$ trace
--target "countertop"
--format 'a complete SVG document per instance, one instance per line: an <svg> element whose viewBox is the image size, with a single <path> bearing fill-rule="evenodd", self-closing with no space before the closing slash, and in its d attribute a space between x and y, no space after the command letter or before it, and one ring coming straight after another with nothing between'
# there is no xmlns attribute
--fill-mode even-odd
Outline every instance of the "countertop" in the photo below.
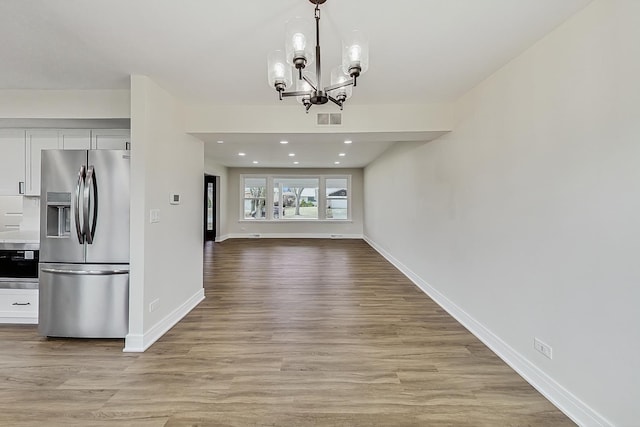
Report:
<svg viewBox="0 0 640 427"><path fill-rule="evenodd" d="M39 231L35 230L16 230L14 231L10 231L0 232L0 245L4 245L6 247L10 245L29 245L29 247L24 249L37 250L39 247Z"/></svg>

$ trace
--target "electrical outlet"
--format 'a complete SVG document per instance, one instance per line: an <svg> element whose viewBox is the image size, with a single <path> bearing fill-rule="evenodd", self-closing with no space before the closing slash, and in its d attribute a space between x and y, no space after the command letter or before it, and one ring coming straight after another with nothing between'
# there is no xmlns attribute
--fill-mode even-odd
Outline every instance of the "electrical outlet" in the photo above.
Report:
<svg viewBox="0 0 640 427"><path fill-rule="evenodd" d="M149 304L149 312L152 312L156 310L158 306L159 302L159 298L157 298Z"/></svg>
<svg viewBox="0 0 640 427"><path fill-rule="evenodd" d="M552 347L536 338L534 338L534 347L535 349L546 357L550 359L552 359Z"/></svg>

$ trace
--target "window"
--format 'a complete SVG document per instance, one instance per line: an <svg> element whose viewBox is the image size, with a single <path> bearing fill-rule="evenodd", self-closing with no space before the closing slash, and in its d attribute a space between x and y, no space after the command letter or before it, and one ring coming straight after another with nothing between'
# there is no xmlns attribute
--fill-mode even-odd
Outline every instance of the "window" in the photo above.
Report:
<svg viewBox="0 0 640 427"><path fill-rule="evenodd" d="M348 182L347 178L331 178L326 180L326 219L340 219L344 220L348 219Z"/></svg>
<svg viewBox="0 0 640 427"><path fill-rule="evenodd" d="M266 178L249 177L244 179L244 197L243 201L244 211L244 219L264 219L266 216Z"/></svg>
<svg viewBox="0 0 640 427"><path fill-rule="evenodd" d="M273 187L274 191L273 204L273 219L287 219L291 220L308 219L318 219L318 208L319 178L273 178Z"/></svg>
<svg viewBox="0 0 640 427"><path fill-rule="evenodd" d="M241 180L243 191L242 220L249 220L259 219L271 221L338 221L350 220L350 187L351 179L350 175L334 176L272 176L242 175Z"/></svg>

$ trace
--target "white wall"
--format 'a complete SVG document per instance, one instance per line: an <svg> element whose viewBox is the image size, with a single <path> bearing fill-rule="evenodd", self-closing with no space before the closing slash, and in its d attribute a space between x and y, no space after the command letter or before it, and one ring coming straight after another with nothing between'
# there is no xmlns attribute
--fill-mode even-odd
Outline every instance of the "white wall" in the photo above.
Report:
<svg viewBox="0 0 640 427"><path fill-rule="evenodd" d="M204 298L203 281L203 197L204 151L202 142L184 132L183 106L169 93L144 76L131 76L131 131L132 135L131 216L130 330L126 338L126 351L142 351L160 337ZM151 224L149 220L151 208L160 210L160 222ZM169 205L170 193L178 193L182 196L180 205ZM157 300L156 310L151 311L150 304Z"/></svg>
<svg viewBox="0 0 640 427"><path fill-rule="evenodd" d="M632 0L597 0L459 100L455 107L454 131L431 143L398 146L365 169L365 235L376 247L444 305L583 426L611 423L620 426L636 426L640 419L640 310L640 195L640 2ZM553 347L552 361L532 349L535 336ZM401 212L379 195L388 193L406 202Z"/></svg>
<svg viewBox="0 0 640 427"><path fill-rule="evenodd" d="M316 113L324 112L337 113L335 105L315 106L309 114L304 114L301 106L292 101L288 104L286 100L280 103L274 96L274 104L270 105L219 106L201 105L188 105L186 112L186 131L192 133L220 132L259 133L311 133L360 132L399 132L422 131L447 131L451 129L452 121L452 106L446 103L430 105L348 105L343 112L342 126L317 126L316 121Z"/></svg>
<svg viewBox="0 0 640 427"><path fill-rule="evenodd" d="M227 225L230 237L249 237L254 234L259 234L263 237L329 237L333 234L339 234L345 237L361 237L363 233L363 200L364 194L363 169L289 169L266 168L228 168L227 201ZM242 221L240 178L241 174L263 174L288 176L297 175L351 175L351 221L263 221Z"/></svg>
<svg viewBox="0 0 640 427"><path fill-rule="evenodd" d="M95 119L130 118L130 90L0 90L0 118L8 118L25 119L29 118L48 119L68 118L75 119Z"/></svg>

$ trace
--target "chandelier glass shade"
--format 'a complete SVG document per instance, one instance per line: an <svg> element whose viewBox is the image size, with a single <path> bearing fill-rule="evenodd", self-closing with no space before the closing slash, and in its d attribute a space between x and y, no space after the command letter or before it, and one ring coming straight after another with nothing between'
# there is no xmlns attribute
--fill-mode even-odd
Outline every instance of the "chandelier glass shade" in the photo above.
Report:
<svg viewBox="0 0 640 427"><path fill-rule="evenodd" d="M342 65L345 73L349 75L356 72L358 75L367 71L369 59L368 50L368 42L364 34L358 30L352 30L347 37L342 43Z"/></svg>
<svg viewBox="0 0 640 427"><path fill-rule="evenodd" d="M287 63L295 67L300 69L313 64L314 60L314 50L313 41L310 37L313 33L313 23L297 16L286 23L285 38L285 47Z"/></svg>
<svg viewBox="0 0 640 427"><path fill-rule="evenodd" d="M292 82L292 72L291 67L287 65L285 51L277 50L270 53L268 57L268 62L270 65L268 68L268 78L269 84L274 86L278 90L279 87L285 88L291 86Z"/></svg>
<svg viewBox="0 0 640 427"><path fill-rule="evenodd" d="M351 97L358 78L361 74L367 71L369 63L368 42L363 33L357 30L352 31L342 42L342 64L331 71L331 80L329 86L323 86L322 76L319 23L320 19L320 5L327 0L308 0L316 6L314 11L315 23L315 37L313 37L314 26L311 21L297 17L287 22L285 32L285 51L277 50L269 54L267 60L269 85L277 91L281 101L283 97L295 97L305 108L308 113L310 106L324 104L330 101L339 106L341 110L345 101ZM315 74L307 71L315 62ZM294 88L293 92L288 90Z"/></svg>

